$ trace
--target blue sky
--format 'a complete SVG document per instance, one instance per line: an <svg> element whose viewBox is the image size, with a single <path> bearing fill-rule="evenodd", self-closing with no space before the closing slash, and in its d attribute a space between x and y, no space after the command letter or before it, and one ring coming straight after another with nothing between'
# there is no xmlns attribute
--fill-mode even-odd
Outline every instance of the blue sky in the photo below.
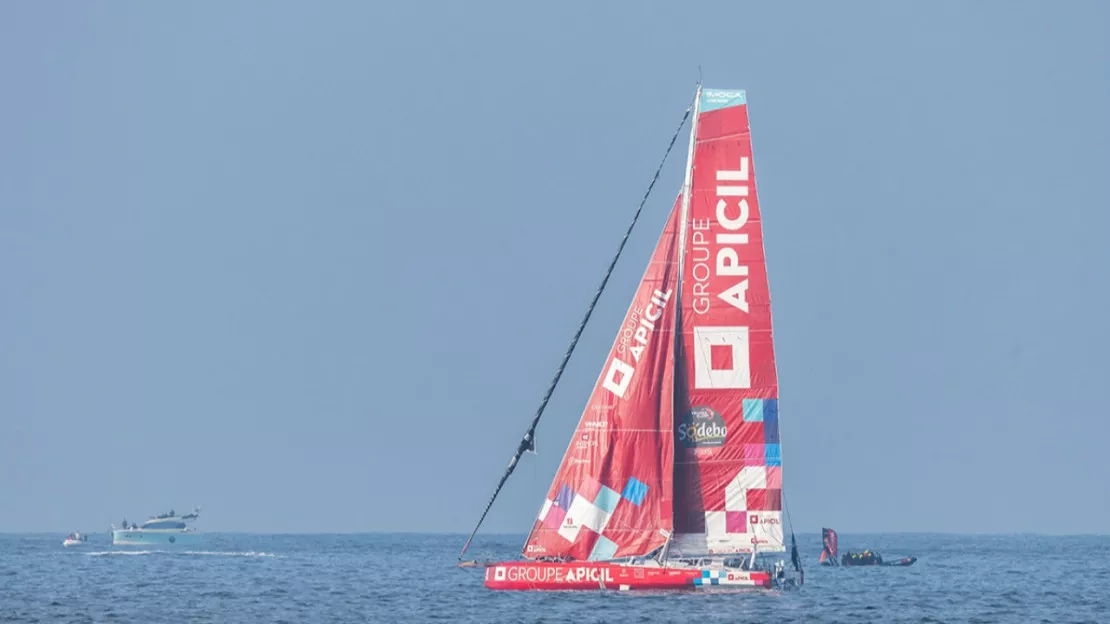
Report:
<svg viewBox="0 0 1110 624"><path fill-rule="evenodd" d="M692 92L700 64L707 86L748 90L776 328L787 497L797 530L1105 532L1110 523L1107 396L1110 303L1109 192L1110 8L1093 2L627 3L405 2L3 3L0 11L0 531L96 529L174 507L204 504L204 529L256 531L469 531L521 435ZM490 531L528 530L681 182L682 155L676 150L539 430L539 456L526 457L487 521Z"/></svg>

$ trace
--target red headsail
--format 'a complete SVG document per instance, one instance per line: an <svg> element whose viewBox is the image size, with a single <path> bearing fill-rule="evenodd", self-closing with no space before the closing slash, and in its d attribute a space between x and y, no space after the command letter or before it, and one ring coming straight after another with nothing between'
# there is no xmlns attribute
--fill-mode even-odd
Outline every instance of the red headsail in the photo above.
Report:
<svg viewBox="0 0 1110 624"><path fill-rule="evenodd" d="M760 551L783 551L781 460L778 421L778 389L772 337L771 310L745 92L705 89L697 126L681 292L682 344L675 459L675 549L682 554L750 552L755 543Z"/></svg>
<svg viewBox="0 0 1110 624"><path fill-rule="evenodd" d="M577 560L601 560L646 554L662 545L673 526L673 364L678 246L678 209L677 204L662 234L545 501L524 548L524 557L567 557Z"/></svg>
<svg viewBox="0 0 1110 624"><path fill-rule="evenodd" d="M822 528L823 549L819 559L822 563L829 559L833 560L834 565L837 561L838 555L838 537L835 531L829 528Z"/></svg>

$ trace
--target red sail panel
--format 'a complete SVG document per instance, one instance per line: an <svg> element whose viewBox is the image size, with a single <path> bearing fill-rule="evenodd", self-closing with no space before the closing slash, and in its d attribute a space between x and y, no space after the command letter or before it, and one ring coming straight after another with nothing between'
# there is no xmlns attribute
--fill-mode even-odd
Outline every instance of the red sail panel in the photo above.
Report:
<svg viewBox="0 0 1110 624"><path fill-rule="evenodd" d="M836 533L833 529L826 528L822 528L823 549L819 561L824 562L827 558L831 558L835 564L838 557L838 537Z"/></svg>
<svg viewBox="0 0 1110 624"><path fill-rule="evenodd" d="M673 399L676 286L678 277L678 211L677 204L662 234L598 380L524 548L525 558L556 557L578 560L601 560L646 554L663 545L673 526Z"/></svg>
<svg viewBox="0 0 1110 624"><path fill-rule="evenodd" d="M745 92L704 89L695 145L681 300L682 361L675 456L675 547L680 554L750 552L756 543L759 551L784 551L782 524L782 481L778 423L778 394L769 293Z"/></svg>

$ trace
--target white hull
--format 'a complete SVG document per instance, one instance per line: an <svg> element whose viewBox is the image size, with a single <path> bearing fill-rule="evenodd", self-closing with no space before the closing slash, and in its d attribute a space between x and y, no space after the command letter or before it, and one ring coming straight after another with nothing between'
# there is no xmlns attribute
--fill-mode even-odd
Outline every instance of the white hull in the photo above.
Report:
<svg viewBox="0 0 1110 624"><path fill-rule="evenodd" d="M201 540L201 535L190 529L182 530L131 529L127 530L112 530L113 545L124 546L155 546L185 545L198 544Z"/></svg>
<svg viewBox="0 0 1110 624"><path fill-rule="evenodd" d="M74 546L78 546L88 543L80 540L67 539L63 541L63 546L66 547Z"/></svg>

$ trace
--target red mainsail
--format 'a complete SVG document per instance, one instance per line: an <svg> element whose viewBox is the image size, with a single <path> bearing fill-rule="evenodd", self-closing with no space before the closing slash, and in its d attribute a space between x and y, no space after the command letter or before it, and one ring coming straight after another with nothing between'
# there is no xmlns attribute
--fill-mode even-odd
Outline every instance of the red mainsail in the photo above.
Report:
<svg viewBox="0 0 1110 624"><path fill-rule="evenodd" d="M759 551L783 551L781 454L779 444L777 379L772 336L771 310L745 92L705 89L702 94L695 141L681 293L681 349L675 449L675 550L682 554L750 552L755 544Z"/></svg>
<svg viewBox="0 0 1110 624"><path fill-rule="evenodd" d="M673 526L674 331L678 265L678 207L677 203L661 236L544 503L522 552L526 558L565 557L576 560L601 560L647 554L664 544Z"/></svg>

